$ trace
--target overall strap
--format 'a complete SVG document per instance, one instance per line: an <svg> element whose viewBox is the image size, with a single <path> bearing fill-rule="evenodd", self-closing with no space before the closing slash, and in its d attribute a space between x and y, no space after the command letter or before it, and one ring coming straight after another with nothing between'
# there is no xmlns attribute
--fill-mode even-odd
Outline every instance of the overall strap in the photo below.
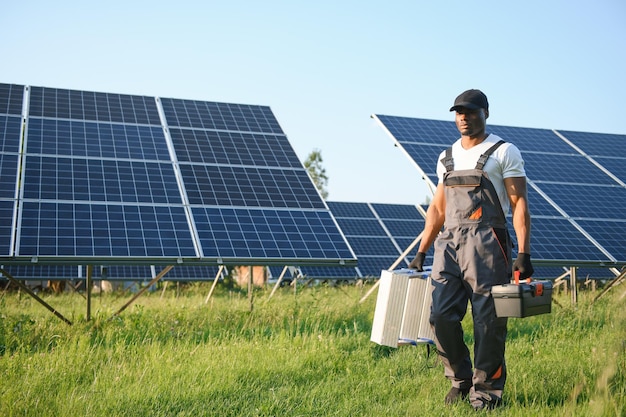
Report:
<svg viewBox="0 0 626 417"><path fill-rule="evenodd" d="M447 172L453 171L454 169L454 162L452 156L452 147L450 147L446 149L444 159L443 157L440 161L444 166Z"/></svg>
<svg viewBox="0 0 626 417"><path fill-rule="evenodd" d="M475 169L480 170L482 170L486 162L491 154L500 146L505 142L504 140L500 140L481 155L479 158Z"/></svg>

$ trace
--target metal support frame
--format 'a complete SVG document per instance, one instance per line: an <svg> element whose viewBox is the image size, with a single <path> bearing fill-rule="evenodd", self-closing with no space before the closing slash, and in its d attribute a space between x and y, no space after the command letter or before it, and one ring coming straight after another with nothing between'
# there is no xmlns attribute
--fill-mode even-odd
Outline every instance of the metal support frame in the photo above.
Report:
<svg viewBox="0 0 626 417"><path fill-rule="evenodd" d="M282 281L285 275L288 270L289 266L285 265L280 275L271 292L268 298L268 301L272 298L277 289L279 288Z"/></svg>
<svg viewBox="0 0 626 417"><path fill-rule="evenodd" d="M0 268L0 273L6 277L12 283L13 283L45 307L55 315L69 325L74 324L40 297L23 283L14 277L4 269ZM136 294L116 312L114 313L113 317L117 316L127 308L134 302L153 285L162 279L175 265L168 265L158 274L143 288ZM93 283L93 265L86 265L86 275L85 279L86 285L86 297L81 294L86 300L86 319L91 321L91 307ZM211 296L215 288L219 278L226 266L220 265L209 293L205 301L206 304ZM248 291L252 310L252 294L250 285L253 283L250 282ZM70 285L72 291L77 292L75 288Z"/></svg>
<svg viewBox="0 0 626 417"><path fill-rule="evenodd" d="M5 270L0 268L0 272L5 276L13 283L17 285L20 289L24 291L50 311L56 316L66 323L71 326L73 323L65 317L55 309L47 303L20 281L16 279L10 274Z"/></svg>
<svg viewBox="0 0 626 417"><path fill-rule="evenodd" d="M593 303L594 303L600 298L606 294L611 288L617 285L623 281L626 280L626 267L624 267L616 278L613 279L603 290L603 291L594 298Z"/></svg>
<svg viewBox="0 0 626 417"><path fill-rule="evenodd" d="M249 268L248 290L249 308L250 312L254 311L253 310L253 300L254 302L253 294L254 290L253 285L254 287L253 274L254 270L253 269L253 265L250 265Z"/></svg>
<svg viewBox="0 0 626 417"><path fill-rule="evenodd" d="M86 278L86 292L87 310L86 317L87 321L91 321L91 298L93 286L92 274L93 274L93 265L87 265Z"/></svg>
<svg viewBox="0 0 626 417"><path fill-rule="evenodd" d="M146 291L153 285L165 276L173 267L173 265L168 265L154 278L143 288L116 312L113 317L117 316L129 306Z"/></svg>
<svg viewBox="0 0 626 417"><path fill-rule="evenodd" d="M578 293L577 292L577 267L570 267L570 284L571 292L572 304L575 305L577 304Z"/></svg>
<svg viewBox="0 0 626 417"><path fill-rule="evenodd" d="M213 293L218 281L219 276L222 274L224 267L224 265L220 265L220 266L216 275L214 281L208 294L205 300L205 304L207 304Z"/></svg>

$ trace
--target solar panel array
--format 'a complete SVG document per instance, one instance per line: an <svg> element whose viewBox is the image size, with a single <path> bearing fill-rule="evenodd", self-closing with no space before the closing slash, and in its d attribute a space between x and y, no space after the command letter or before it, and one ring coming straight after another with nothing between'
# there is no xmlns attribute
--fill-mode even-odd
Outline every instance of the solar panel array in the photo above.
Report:
<svg viewBox="0 0 626 417"><path fill-rule="evenodd" d="M48 280L80 280L85 279L87 274L86 267L81 265L60 265L56 264L38 265L13 264L1 267L14 278L37 281ZM159 266L137 264L135 265L121 265L99 266L94 267L92 274L93 280L128 281L148 281L155 277L163 268ZM216 266L194 265L179 265L172 269L163 277L163 281L213 281L217 275L220 269ZM4 276L0 270L0 279ZM229 271L225 270L224 275Z"/></svg>
<svg viewBox="0 0 626 417"><path fill-rule="evenodd" d="M302 267L301 271L306 277L324 278L379 277L382 270L390 267L413 242L424 227L424 218L416 206L403 204L392 204L349 202L335 202L329 201L327 203L345 234L358 259L358 266L356 270L321 267ZM398 268L407 267L415 253L411 253L402 260Z"/></svg>
<svg viewBox="0 0 626 417"><path fill-rule="evenodd" d="M169 264L228 265L245 264L356 265L356 257L299 160L269 107L0 84L0 189L0 258L5 265L21 263L106 264Z"/></svg>
<svg viewBox="0 0 626 417"><path fill-rule="evenodd" d="M626 263L626 146L626 135L615 135L500 126L488 126L489 131L516 145L521 151L525 161L529 187L529 199L533 222L531 240L532 256L540 264L563 265L613 265ZM382 115L374 115L374 117L413 161L431 186L437 185L436 166L440 153L452 144L460 135L453 122Z"/></svg>

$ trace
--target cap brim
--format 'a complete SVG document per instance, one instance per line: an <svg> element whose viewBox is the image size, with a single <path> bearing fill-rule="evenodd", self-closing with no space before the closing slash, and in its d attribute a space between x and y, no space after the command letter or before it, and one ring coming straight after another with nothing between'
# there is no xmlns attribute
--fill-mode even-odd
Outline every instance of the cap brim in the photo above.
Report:
<svg viewBox="0 0 626 417"><path fill-rule="evenodd" d="M458 109L459 108L467 108L473 110L480 109L481 107L475 104L466 102L465 103L461 103L457 104L450 108L450 111L454 111Z"/></svg>

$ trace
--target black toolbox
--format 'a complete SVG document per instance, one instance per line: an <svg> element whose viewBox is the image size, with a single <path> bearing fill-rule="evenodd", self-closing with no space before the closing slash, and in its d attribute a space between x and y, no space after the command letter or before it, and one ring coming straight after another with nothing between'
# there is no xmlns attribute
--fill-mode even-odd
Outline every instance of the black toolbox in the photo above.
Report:
<svg viewBox="0 0 626 417"><path fill-rule="evenodd" d="M551 313L552 290L553 286L551 281L532 281L528 282L513 283L494 286L492 288L492 295L494 300L497 317L516 317L521 318L535 315Z"/></svg>

